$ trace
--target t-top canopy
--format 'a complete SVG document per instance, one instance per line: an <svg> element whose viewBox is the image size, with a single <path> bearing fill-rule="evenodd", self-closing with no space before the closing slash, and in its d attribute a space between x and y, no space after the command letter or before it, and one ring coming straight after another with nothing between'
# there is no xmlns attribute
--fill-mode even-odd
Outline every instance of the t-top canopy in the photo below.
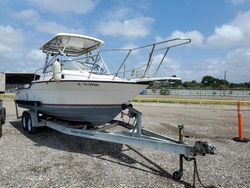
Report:
<svg viewBox="0 0 250 188"><path fill-rule="evenodd" d="M40 48L45 53L57 53L60 51L68 55L74 55L83 54L95 49L99 46L105 43L101 40L91 37L83 35L67 33L58 33L56 36L46 43Z"/></svg>

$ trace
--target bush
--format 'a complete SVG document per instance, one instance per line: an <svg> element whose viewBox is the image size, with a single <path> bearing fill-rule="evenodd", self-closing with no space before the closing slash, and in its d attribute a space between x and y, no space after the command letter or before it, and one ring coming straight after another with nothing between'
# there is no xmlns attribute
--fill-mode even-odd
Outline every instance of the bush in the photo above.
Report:
<svg viewBox="0 0 250 188"><path fill-rule="evenodd" d="M164 87L162 87L160 91L160 95L170 95L170 90Z"/></svg>

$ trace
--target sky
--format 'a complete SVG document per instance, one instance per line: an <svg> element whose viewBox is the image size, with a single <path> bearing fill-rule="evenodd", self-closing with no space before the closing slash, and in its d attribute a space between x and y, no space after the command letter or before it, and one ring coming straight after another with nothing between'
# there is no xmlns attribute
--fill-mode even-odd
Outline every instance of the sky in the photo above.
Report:
<svg viewBox="0 0 250 188"><path fill-rule="evenodd" d="M209 75L223 80L225 71L226 71L226 79L231 82L250 82L250 0L135 0L42 0L0 0L0 71L21 72L33 72L37 69L42 67L45 56L39 49L44 43L53 37L56 33L67 32L87 35L101 39L106 42L102 49L117 48L130 48L146 44L173 38L189 38L193 41L190 44L170 50L166 59L160 71L161 76L168 76L175 75L182 78L183 81L188 81L195 80L200 82L205 75ZM120 65L115 58L112 61L112 54L109 59L109 63L111 67Z"/></svg>

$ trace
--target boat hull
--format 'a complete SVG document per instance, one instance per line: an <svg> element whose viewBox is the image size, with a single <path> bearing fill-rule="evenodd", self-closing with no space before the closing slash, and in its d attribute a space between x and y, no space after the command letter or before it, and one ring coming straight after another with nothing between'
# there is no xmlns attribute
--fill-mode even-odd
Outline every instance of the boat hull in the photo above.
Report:
<svg viewBox="0 0 250 188"><path fill-rule="evenodd" d="M88 82L78 81L69 81L56 83L56 82L51 81L49 82L33 82L29 88L18 90L16 96L16 103L21 107L32 110L36 110L40 113L44 114L64 120L76 122L79 122L90 125L95 126L101 125L111 121L122 111L121 106L122 104L127 102L139 94L146 86L146 85L122 82L96 82L92 81Z"/></svg>

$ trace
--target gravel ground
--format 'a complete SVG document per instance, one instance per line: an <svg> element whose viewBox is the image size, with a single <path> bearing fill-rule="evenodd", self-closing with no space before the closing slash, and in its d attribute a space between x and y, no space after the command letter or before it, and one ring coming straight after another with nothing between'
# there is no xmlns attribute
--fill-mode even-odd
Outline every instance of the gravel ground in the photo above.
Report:
<svg viewBox="0 0 250 188"><path fill-rule="evenodd" d="M184 162L184 174L182 180L177 182L172 179L171 174L178 169L178 155L136 148L123 145L81 138L65 135L48 128L40 128L38 133L34 135L29 135L21 130L20 120L15 118L15 110L13 102L4 102L7 109L7 120L5 125L3 125L3 135L0 139L0 187L118 187L190 187L193 181L193 162ZM216 155L208 155L204 157L197 157L197 162L201 180L206 185L213 185L217 187L250 187L250 142L246 143L241 143L232 141L233 137L237 136L237 116L236 107L230 106L215 106L172 104L142 103L134 103L135 108L143 112L143 116L142 121L145 128L170 136L177 138L177 124L184 124L185 128L186 142L192 144L196 140L202 140L208 142L216 147ZM243 108L243 120L245 133L245 137L250 138L250 108ZM201 187L198 183L196 187Z"/></svg>

